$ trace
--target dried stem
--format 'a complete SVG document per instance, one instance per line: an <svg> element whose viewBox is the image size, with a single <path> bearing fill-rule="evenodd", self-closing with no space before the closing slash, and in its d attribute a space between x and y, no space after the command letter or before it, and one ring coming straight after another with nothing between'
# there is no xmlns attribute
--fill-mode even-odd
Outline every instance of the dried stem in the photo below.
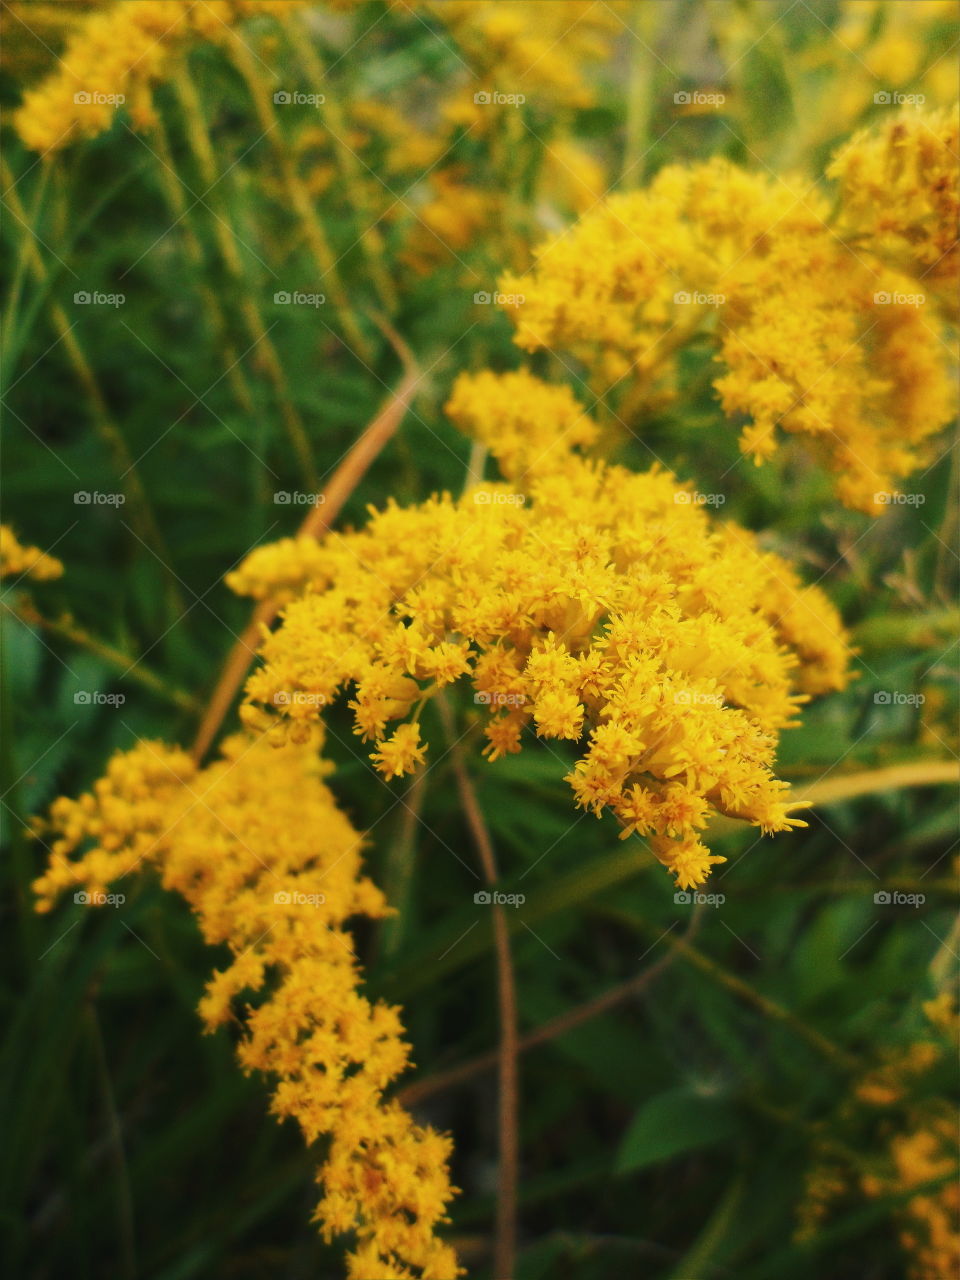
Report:
<svg viewBox="0 0 960 1280"><path fill-rule="evenodd" d="M512 1280L516 1250L518 1175L518 1112L519 1108L518 1067L519 1048L515 984L508 926L503 908L494 902L492 906L494 942L497 966L500 1042L497 1057L499 1069L499 1168L493 1274L492 1280ZM440 697L437 701L451 747L451 759L463 810L474 840L488 888L495 888L499 878L494 848L456 737L450 706Z"/></svg>
<svg viewBox="0 0 960 1280"><path fill-rule="evenodd" d="M519 1054L555 1039L645 991L660 974L675 962L679 953L673 952L662 957L647 969L589 1001L551 1019L518 1039ZM398 1099L406 1106L411 1106L447 1089L459 1085L496 1066L499 1056L497 1050L490 1050L446 1071L415 1081L398 1093ZM697 907L685 937L688 941L693 937L703 915Z"/></svg>
<svg viewBox="0 0 960 1280"><path fill-rule="evenodd" d="M298 533L302 537L316 537L330 527L372 463L396 431L409 405L420 379L420 372L410 364L397 387L338 466L323 493L323 500L312 506ZM278 610L274 601L266 599L256 607L249 623L230 651L201 723L192 749L194 757L199 760L207 753L247 673L261 640L263 629L271 624Z"/></svg>

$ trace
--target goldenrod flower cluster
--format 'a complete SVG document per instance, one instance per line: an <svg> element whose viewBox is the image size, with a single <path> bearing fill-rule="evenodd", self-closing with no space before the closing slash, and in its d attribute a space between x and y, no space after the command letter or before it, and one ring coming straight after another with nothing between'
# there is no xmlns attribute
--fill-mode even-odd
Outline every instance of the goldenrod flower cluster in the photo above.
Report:
<svg viewBox="0 0 960 1280"><path fill-rule="evenodd" d="M58 56L70 35L92 10L103 7L104 0L7 0L4 6L4 32L0 47L0 67L23 83L47 72Z"/></svg>
<svg viewBox="0 0 960 1280"><path fill-rule="evenodd" d="M553 224L593 204L607 187L603 165L569 134L574 111L595 100L591 74L610 54L613 40L624 32L620 0L601 6L586 0L539 0L536 6L510 0L494 5L484 0L411 0L391 9L391 21L410 24L421 37L436 23L444 23L443 43L454 52L452 69L435 92L433 109L413 120L408 99L392 102L346 93L335 114L342 137L327 119L300 129L296 117L289 122L291 151L303 168L303 189L314 199L326 194L339 175L345 181L350 199L360 199L364 218L375 212L384 228L406 217L400 259L420 275L455 260L484 234L501 240L501 260L525 265L532 228L510 191L509 156L526 155L521 164L537 183L537 207ZM120 105L136 129L154 125L153 88L174 72L173 59L196 41L224 42L238 21L261 13L292 21L308 0L140 0L119 2L94 13L75 27L57 71L27 91L15 122L26 145L47 153L108 129ZM464 166L458 139L465 135L487 148L499 180L475 180ZM529 111L549 112L532 131L502 99L529 103ZM323 0L322 8L338 11L361 7L358 0ZM305 32L289 27L288 49L305 38ZM268 193L277 181L267 173L259 175ZM397 198L395 180L410 197ZM477 273L470 267L470 283L476 288Z"/></svg>
<svg viewBox="0 0 960 1280"><path fill-rule="evenodd" d="M71 38L55 73L27 93L15 119L18 132L28 148L44 152L57 150L82 137L95 137L111 126L118 105L125 105L136 127L147 127L154 118L150 91L167 73L171 57L185 44L196 39L218 40L240 19L262 13L281 14L290 7L286 0L203 0L203 4L179 0L138 0L134 3L121 3L90 15Z"/></svg>
<svg viewBox="0 0 960 1280"><path fill-rule="evenodd" d="M957 1150L955 1113L946 1101L924 1088L925 1079L955 1059L958 1024L955 994L946 990L922 1006L928 1023L926 1036L889 1055L887 1061L862 1080L846 1104L825 1145L835 1153L835 1136L868 1117L881 1122L886 1153L858 1182L860 1192L873 1199L916 1191L895 1214L910 1280L939 1280L960 1270L960 1164ZM823 1221L834 1201L853 1190L852 1171L839 1164L834 1153L818 1162L808 1180L807 1193L800 1211L800 1238L807 1236Z"/></svg>
<svg viewBox="0 0 960 1280"><path fill-rule="evenodd" d="M21 545L10 525L0 525L0 578L15 576L19 577L24 576L40 581L48 580L60 577L63 572L63 563L56 558L42 552L38 547Z"/></svg>
<svg viewBox="0 0 960 1280"><path fill-rule="evenodd" d="M578 805L599 816L609 809L628 835L639 832L682 887L701 884L717 861L699 837L715 811L744 819L771 833L797 825L784 785L772 773L777 731L791 722L807 688L818 691L845 684L846 644L836 612L818 589L801 587L786 565L732 525L714 529L695 497L662 471L639 474L551 447L548 424L584 444L593 431L566 391L524 375L481 375L459 381L449 408L468 430L482 422L481 435L502 455L513 484L476 485L457 501L445 494L405 510L392 502L361 530L329 536L320 547L308 540L288 540L254 551L227 581L236 591L286 602L280 628L263 639L263 666L248 679L248 722L281 740L302 738L333 699L349 692L357 733L372 744L372 760L386 778L405 775L425 760L419 713L425 700L461 679L468 680L485 721L486 753L491 759L521 750L524 733L577 744L578 757L567 776Z"/></svg>
<svg viewBox="0 0 960 1280"><path fill-rule="evenodd" d="M490 82L478 81L480 91L520 94L545 108L581 108L593 104L595 93L585 76L585 69L608 58L612 39L626 29L616 11L627 11L621 0L599 6L590 0L539 0L535 6L524 0L499 0L495 5L486 0L427 0L426 9L442 20L456 40L475 76L492 78ZM470 118L483 126L491 113L471 112Z"/></svg>
<svg viewBox="0 0 960 1280"><path fill-rule="evenodd" d="M676 372L676 353L695 339L710 341L724 370L713 383L728 416L746 416L740 447L760 464L778 449L780 432L802 437L837 475L836 488L845 503L866 511L881 511L886 494L928 457L927 441L953 417L954 401L947 346L939 340L944 325L924 291L951 278L956 269L957 126L954 118L905 114L875 138L857 138L839 154L830 172L840 180L839 212L832 214L829 198L802 179L786 180L748 172L724 161L667 167L641 192L617 195L542 248L530 276L502 280L504 293L525 295L524 306L510 308L521 348L570 351L594 371L600 395L628 384L627 413L639 412L655 388L669 387Z"/></svg>
<svg viewBox="0 0 960 1280"><path fill-rule="evenodd" d="M954 42L958 13L956 0L864 0L841 0L834 42L819 40L822 28L818 29L812 50L803 58L806 64L816 69L824 87L820 120L824 133L828 129L834 135L855 126L867 107L875 108L877 92L891 96L898 90L921 90L927 101L948 101L956 92L957 77L954 58L949 56Z"/></svg>
<svg viewBox="0 0 960 1280"><path fill-rule="evenodd" d="M942 287L946 306L955 308L957 284L960 280L957 234L960 200L958 181L958 145L960 141L960 121L957 110L923 113L904 112L884 129L862 131L838 151L826 174L838 182L842 204L837 230L844 240L863 247L920 282L922 288Z"/></svg>
<svg viewBox="0 0 960 1280"><path fill-rule="evenodd" d="M226 30L243 18L264 14L283 17L307 0L137 0L125 0L93 13L75 29L57 71L27 94L16 123L25 144L43 152L58 149L81 136L95 136L110 126L118 104L125 102L138 128L152 121L151 88L165 76L172 55L192 40L221 41ZM492 5L486 0L412 0L402 6L407 15L418 9L446 24L461 47L460 64L473 72L469 84L459 85L446 111L450 120L485 128L493 119L473 97L484 76L496 75L486 91L538 96L542 106L583 107L594 101L582 68L607 56L611 39L625 28L614 12L621 0L600 7L590 0L540 0L536 7L512 0ZM325 0L325 8L342 10L358 7L360 0ZM78 104L76 94L87 96Z"/></svg>
<svg viewBox="0 0 960 1280"><path fill-rule="evenodd" d="M381 917L388 911L380 891L360 873L361 838L338 809L322 777L328 768L317 757L318 735L302 746L276 746L242 733L225 742L221 759L201 771L184 752L148 741L114 757L90 794L56 801L40 833L52 836L50 866L34 885L43 911L65 890L78 890L92 904L102 901L110 884L153 866L166 887L182 894L197 915L206 942L227 945L233 959L208 982L199 1010L208 1031L239 1015L245 1030L237 1052L244 1069L262 1071L276 1080L271 1110L296 1120L309 1144L324 1135L330 1142L317 1178L324 1191L316 1215L326 1239L352 1232L356 1242L347 1258L349 1280L450 1280L459 1273L454 1252L434 1234L453 1192L447 1173L450 1139L418 1124L383 1092L409 1063L397 1009L365 999L347 922L354 916Z"/></svg>

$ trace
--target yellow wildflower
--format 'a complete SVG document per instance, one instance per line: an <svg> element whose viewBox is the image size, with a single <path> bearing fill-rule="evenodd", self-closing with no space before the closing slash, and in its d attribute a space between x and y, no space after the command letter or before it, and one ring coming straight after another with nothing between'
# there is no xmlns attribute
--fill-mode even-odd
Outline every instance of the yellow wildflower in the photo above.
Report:
<svg viewBox="0 0 960 1280"><path fill-rule="evenodd" d="M61 576L63 572L63 563L56 558L42 552L38 547L21 545L9 525L0 525L0 578L11 577L27 577L40 581L53 579Z"/></svg>
<svg viewBox="0 0 960 1280"><path fill-rule="evenodd" d="M388 909L379 890L360 873L361 839L335 804L313 745L273 747L266 738L240 734L224 743L222 758L201 771L184 752L148 741L112 758L105 777L78 800L59 799L41 829L52 833L50 865L35 885L43 911L66 889L76 889L95 905L111 884L147 867L155 866L165 887L181 892L196 914L206 942L228 946L232 959L209 982L199 1010L208 1031L239 1014L245 1030L237 1051L242 1067L274 1077L273 1112L296 1120L308 1144L325 1135L330 1143L318 1177L323 1193L316 1216L326 1239L349 1232L356 1241L348 1258L348 1280L368 1280L371 1275L447 1280L459 1274L455 1254L435 1235L453 1193L446 1169L451 1140L418 1124L383 1092L409 1063L397 1009L365 999L347 921L356 916L383 917ZM260 998L245 1007L237 1003L255 994Z"/></svg>
<svg viewBox="0 0 960 1280"><path fill-rule="evenodd" d="M470 679L485 726L490 758L520 750L522 731L581 744L568 779L578 804L596 814L611 810L627 831L653 834L652 851L685 886L701 883L716 860L697 838L712 812L720 811L774 832L798 825L783 784L771 773L777 731L792 722L805 693L844 686L847 648L837 615L819 589L802 587L789 567L732 526L712 528L705 512L663 471L641 474L576 456L569 444L592 439L593 428L568 392L521 374L463 380L450 403L503 458L512 483L477 486L456 502L445 495L406 510L391 502L362 529L326 540L318 553L289 541L255 551L229 580L234 587L286 598L281 627L263 638L264 665L248 679L247 699L282 732L351 690L357 733L374 740L372 761L388 777L402 776L425 757L414 707L457 679ZM290 583L301 582L299 597L289 601ZM484 424L483 394L492 411Z"/></svg>
<svg viewBox="0 0 960 1280"><path fill-rule="evenodd" d="M151 122L150 89L165 76L171 58L185 43L197 39L218 40L230 25L247 16L265 13L278 15L290 8L286 0L204 0L204 4L185 0L125 0L104 10L97 10L75 29L55 72L35 88L28 90L14 122L26 146L44 152L61 149L79 137L94 137L110 128L117 108L129 101L135 124L143 127Z"/></svg>
<svg viewBox="0 0 960 1280"><path fill-rule="evenodd" d="M821 1223L832 1202L855 1188L852 1172L837 1163L836 1136L845 1124L859 1127L868 1116L880 1125L883 1147L881 1157L871 1160L872 1169L858 1178L859 1191L871 1198L899 1196L918 1189L894 1212L909 1280L937 1280L956 1273L960 1267L960 1165L958 1159L954 1108L930 1089L924 1077L955 1059L957 1020L955 993L946 990L922 1006L929 1023L929 1037L888 1052L882 1064L859 1082L852 1095L844 1101L824 1152L808 1177L806 1197L800 1208L799 1237L804 1238Z"/></svg>
<svg viewBox="0 0 960 1280"><path fill-rule="evenodd" d="M844 237L869 246L869 250L928 287L940 287L954 308L960 267L957 240L957 223L960 212L960 189L958 185L958 110L953 109L930 113L903 111L882 129L864 130L838 151L826 173L841 185L842 215L838 230Z"/></svg>
<svg viewBox="0 0 960 1280"><path fill-rule="evenodd" d="M492 77L482 91L522 96L542 106L575 108L588 106L594 101L594 92L585 75L585 69L609 57L612 40L626 29L616 12L625 8L619 0L599 6L590 0L539 0L535 6L523 0L500 0L494 5L485 0L431 0L425 7L447 26L475 75ZM477 117L490 116L489 103L478 103Z"/></svg>
<svg viewBox="0 0 960 1280"><path fill-rule="evenodd" d="M494 451L503 474L509 479L520 478L531 468L549 466L552 459L561 458L573 447L591 445L597 437L597 428L567 386L546 383L523 369L513 373L501 374L485 371L475 374L461 374L456 381L446 411L459 428Z"/></svg>
<svg viewBox="0 0 960 1280"><path fill-rule="evenodd" d="M598 394L629 387L623 412L630 415L673 384L677 351L695 338L710 340L724 369L714 384L727 415L747 417L740 448L760 463L778 449L780 431L801 436L836 476L841 500L866 512L880 512L899 479L929 458L928 439L953 418L954 400L946 345L937 341L939 321L924 292L953 278L956 267L956 119L918 114L900 116L875 140L857 139L841 152L829 172L841 180L840 209L833 228L829 201L806 182L751 174L723 161L663 169L645 191L616 195L540 249L532 275L502 280L504 294L524 294L524 305L509 308L521 348L569 351L594 371Z"/></svg>

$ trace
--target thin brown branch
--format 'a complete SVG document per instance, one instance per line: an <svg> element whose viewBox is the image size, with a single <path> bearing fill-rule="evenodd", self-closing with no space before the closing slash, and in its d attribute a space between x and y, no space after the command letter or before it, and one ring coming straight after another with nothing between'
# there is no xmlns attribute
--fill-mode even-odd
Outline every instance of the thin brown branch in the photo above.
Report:
<svg viewBox="0 0 960 1280"><path fill-rule="evenodd" d="M322 500L312 506L299 531L301 537L317 537L330 528L370 466L396 431L405 414L418 384L420 373L414 364L408 362L406 370L396 388L337 467L323 493ZM200 725L192 750L196 760L202 759L210 748L256 654L264 627L269 627L277 613L277 605L269 599L263 601L255 608L250 621L229 653Z"/></svg>
<svg viewBox="0 0 960 1280"><path fill-rule="evenodd" d="M518 1118L519 1106L518 1063L519 1049L515 984L507 921L502 907L494 903L492 907L494 941L497 969L500 1042L497 1054L499 1069L498 1121L499 1141L499 1167L493 1273L492 1280L512 1280L516 1250L519 1149L518 1144ZM438 699L438 705L451 745L451 757L461 803L476 846L487 885L492 890L498 882L498 870L494 848L454 731L452 714L445 700Z"/></svg>
<svg viewBox="0 0 960 1280"><path fill-rule="evenodd" d="M559 1037L646 990L661 973L677 960L678 952L670 952L641 973L619 984L594 999L556 1016L518 1039L518 1050L520 1054ZM418 1104L427 1098L468 1081L494 1067L498 1060L498 1050L490 1050L445 1071L415 1081L397 1094L398 1098L406 1107ZM691 940L701 917L698 908L684 937Z"/></svg>

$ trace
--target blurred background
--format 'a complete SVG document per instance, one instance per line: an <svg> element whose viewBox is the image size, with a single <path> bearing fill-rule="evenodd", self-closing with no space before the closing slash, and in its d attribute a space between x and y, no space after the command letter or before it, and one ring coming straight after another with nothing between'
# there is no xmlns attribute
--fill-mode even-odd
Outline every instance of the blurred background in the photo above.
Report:
<svg viewBox="0 0 960 1280"><path fill-rule="evenodd" d="M189 743L249 608L222 579L255 546L296 532L306 508L402 377L409 350L423 374L400 428L352 495L339 523L362 522L366 506L462 488L472 448L442 413L458 371L520 366L509 316L491 300L503 272L526 273L536 244L614 191L640 187L666 164L724 156L755 170L819 175L836 145L910 95L947 107L956 93L957 5L939 0L730 3L513 0L299 4L221 15L215 5L130 3L10 1L2 5L4 523L66 566L63 578L38 584L12 578L3 595L3 1037L0 1059L3 1276L41 1278L339 1277L343 1263L310 1226L315 1160L293 1128L266 1119L267 1085L238 1072L229 1034L201 1038L195 1007L217 955L202 944L186 906L148 881L131 888L122 909L34 916L29 885L43 862L23 823L59 794L76 795L98 777L109 754L141 737ZM792 443L755 469L722 421L705 348L684 353L685 397L657 405L617 441L617 459L638 470L661 458L678 475L725 494L720 518L740 521L830 593L856 637L858 680L813 705L781 742L779 776L834 792L801 832L774 840L726 827L712 841L728 859L709 886L714 903L680 903L660 866L618 842L614 824L571 816L565 748L550 743L472 771L508 885L528 899L513 941L522 1034L549 1029L521 1058L521 1248L516 1278L944 1278L956 1221L955 1073L950 1008L957 962L955 789L929 780L957 757L956 460L948 439L902 503L875 519L839 507L826 476ZM341 705L331 712L334 792L358 829L376 828L367 864L401 915L358 939L371 993L402 1003L418 1069L408 1077L416 1113L455 1136L453 1238L472 1276L485 1277L496 1174L496 1081L487 1061L443 1088L416 1083L485 1054L498 1042L491 942L449 849L470 849L449 760L420 782L377 783ZM23 94L58 73L67 43L112 6L116 44L98 60L104 76L132 62L121 108L95 116L55 105L22 124ZM148 56L129 52L132 7L159 10ZM552 378L577 376L547 353L533 367Z"/></svg>

